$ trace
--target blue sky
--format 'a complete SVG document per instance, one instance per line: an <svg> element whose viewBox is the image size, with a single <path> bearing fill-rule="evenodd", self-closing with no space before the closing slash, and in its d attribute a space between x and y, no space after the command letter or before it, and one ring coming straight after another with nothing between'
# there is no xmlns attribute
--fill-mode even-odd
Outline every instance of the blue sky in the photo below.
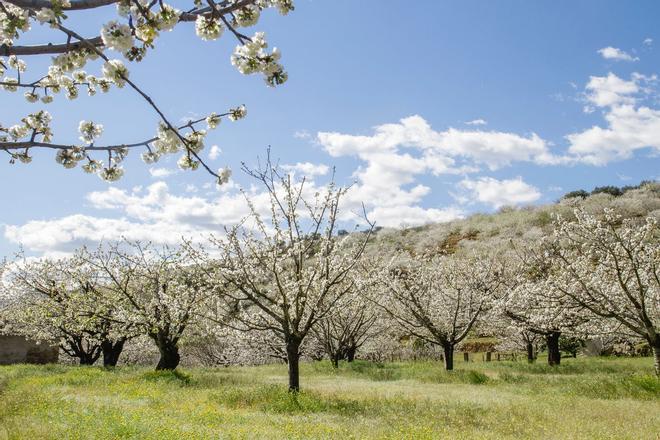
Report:
<svg viewBox="0 0 660 440"><path fill-rule="evenodd" d="M172 120L183 120L245 103L249 117L236 123L225 122L207 138L205 155L217 144L223 153L209 162L215 167L230 166L235 171L232 183L218 192L204 172L176 172L176 156L165 159L154 166L144 165L134 151L125 164L126 176L110 185L77 169L67 170L55 163L51 151L36 152L31 165L0 164L2 215L0 219L0 255L10 255L22 243L31 254L53 254L70 251L74 246L124 235L164 242L177 235L212 231L240 216L235 189L253 183L237 171L242 160L252 165L268 145L282 164L304 163L314 186L328 181L321 165L336 166L339 183L358 182L348 208L364 200L374 220L386 226L410 225L492 211L503 205L551 202L570 190L608 184L625 185L660 176L660 105L656 75L660 69L657 1L496 1L296 0L296 10L285 18L268 10L254 30L264 30L271 45L281 48L289 82L272 90L258 76L243 77L228 62L236 42L227 34L214 43L197 39L192 25L181 25L157 41L157 48L142 63L130 66L132 78L150 94ZM57 141L76 142L78 121L91 119L104 125L103 143L132 142L153 136L158 118L130 89L113 89L109 94L70 102L61 95L49 108ZM25 102L21 95L0 92L0 124L9 125L42 106ZM112 7L75 20L84 35L93 35L113 13ZM37 76L49 60L26 59L30 72ZM46 34L38 29L35 41Z"/></svg>

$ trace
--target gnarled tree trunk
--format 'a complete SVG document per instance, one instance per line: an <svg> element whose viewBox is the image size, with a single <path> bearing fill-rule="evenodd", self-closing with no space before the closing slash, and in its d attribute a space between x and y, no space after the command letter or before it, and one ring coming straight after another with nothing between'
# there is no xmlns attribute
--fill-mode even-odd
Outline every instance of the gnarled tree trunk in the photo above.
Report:
<svg viewBox="0 0 660 440"><path fill-rule="evenodd" d="M79 365L92 365L99 359L101 352L101 348L99 344L90 342L81 336L69 336L64 344L60 344L61 349L67 354L72 357L79 358Z"/></svg>
<svg viewBox="0 0 660 440"><path fill-rule="evenodd" d="M79 362L80 365L92 365L97 361L100 356L100 352L96 351L97 352L81 352L78 354Z"/></svg>
<svg viewBox="0 0 660 440"><path fill-rule="evenodd" d="M548 365L553 366L560 365L561 359L561 355L559 345L559 339L562 332L551 332L546 335L546 341L548 353Z"/></svg>
<svg viewBox="0 0 660 440"><path fill-rule="evenodd" d="M117 365L118 361L120 355L123 350L126 340L125 338L121 338L114 342L109 340L103 341L101 345L103 356L103 363L104 367L114 367Z"/></svg>
<svg viewBox="0 0 660 440"><path fill-rule="evenodd" d="M164 333L159 332L150 335L155 341L160 353L160 358L155 370L172 370L176 369L180 361L180 357L178 347L178 339L173 339Z"/></svg>

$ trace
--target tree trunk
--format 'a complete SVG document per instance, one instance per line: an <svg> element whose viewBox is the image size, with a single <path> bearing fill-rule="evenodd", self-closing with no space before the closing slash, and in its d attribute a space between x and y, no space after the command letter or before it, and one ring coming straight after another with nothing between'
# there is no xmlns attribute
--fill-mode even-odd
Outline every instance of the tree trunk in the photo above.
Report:
<svg viewBox="0 0 660 440"><path fill-rule="evenodd" d="M559 347L559 338L562 332L552 332L546 335L546 341L548 352L548 365L553 366L560 365L561 359L561 355Z"/></svg>
<svg viewBox="0 0 660 440"><path fill-rule="evenodd" d="M287 361L288 365L289 387L289 392L297 393L300 389L299 374L299 361L300 355L299 351L300 345L300 341L296 339L287 341Z"/></svg>
<svg viewBox="0 0 660 440"><path fill-rule="evenodd" d="M172 340L166 336L158 334L152 337L155 341L159 349L160 354L160 358L155 370L174 370L179 365L180 359L177 342Z"/></svg>
<svg viewBox="0 0 660 440"><path fill-rule="evenodd" d="M114 342L107 340L102 342L103 361L104 367L114 367L117 365L119 357L123 349L126 339L122 338Z"/></svg>
<svg viewBox="0 0 660 440"><path fill-rule="evenodd" d="M527 358L528 363L534 363L535 359L534 348L533 344L531 342L527 342L526 344Z"/></svg>
<svg viewBox="0 0 660 440"><path fill-rule="evenodd" d="M653 344L652 345L651 343L653 352L654 358L654 365L656 376L660 377L660 336L656 336L656 338Z"/></svg>
<svg viewBox="0 0 660 440"><path fill-rule="evenodd" d="M79 359L79 365L93 365L98 359L101 353L100 345L88 343L82 336L69 336L64 342L60 344L60 348L67 354L72 357Z"/></svg>
<svg viewBox="0 0 660 440"><path fill-rule="evenodd" d="M453 361L454 347L452 344L448 343L447 344L443 344L444 360L444 365L446 370L449 371L453 370Z"/></svg>
<svg viewBox="0 0 660 440"><path fill-rule="evenodd" d="M98 359L99 355L94 355L93 353L81 352L80 353L78 357L79 357L79 364L82 365L93 365L96 361Z"/></svg>
<svg viewBox="0 0 660 440"><path fill-rule="evenodd" d="M352 346L348 348L346 354L346 358L347 362L353 362L355 358L356 350L357 352L357 347L353 346Z"/></svg>
<svg viewBox="0 0 660 440"><path fill-rule="evenodd" d="M340 355L336 353L333 353L330 357L330 358L333 368L338 369Z"/></svg>

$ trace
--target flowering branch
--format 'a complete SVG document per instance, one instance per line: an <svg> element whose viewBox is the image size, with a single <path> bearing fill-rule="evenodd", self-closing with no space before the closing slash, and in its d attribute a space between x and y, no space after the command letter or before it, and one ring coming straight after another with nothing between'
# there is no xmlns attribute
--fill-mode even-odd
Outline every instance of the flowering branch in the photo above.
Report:
<svg viewBox="0 0 660 440"><path fill-rule="evenodd" d="M48 104L53 101L54 95L64 90L68 99L77 99L80 87L86 87L88 95L93 96L97 91L108 92L113 85L120 88L127 85L141 96L158 115L161 121L158 137L139 143L124 145L97 146L92 143L102 130L102 126L82 120L93 134L85 146L77 147L51 141L50 114L43 109L22 119L24 124L6 127L0 124L0 148L12 156L11 163L30 163L29 148L58 149L57 161L70 169L80 160L88 159L91 164L86 171L97 172L106 180L115 180L124 173L118 165L126 154L128 148L144 146L149 150L142 156L146 163L153 163L160 155L179 151L183 154L178 163L181 168L194 170L201 166L221 183L228 179L227 169L216 172L209 167L200 156L206 131L189 126L190 132L183 134L169 119L150 96L129 78L129 70L121 60L109 58L107 50L119 51L130 62L140 62L154 46L154 42L161 32L170 30L179 23L194 21L197 35L204 40L214 40L221 36L225 28L229 29L240 43L230 60L242 74L262 73L269 87L284 83L288 76L279 62L280 54L276 49L268 53L264 34L258 32L251 39L236 28L256 25L262 9L276 7L283 15L294 9L291 0L248 0L215 2L208 0L208 7L203 8L196 2L195 7L187 12L182 12L160 1L146 2L142 0L1 0L0 5L0 55L10 57L6 60L0 58L0 76L11 70L16 71L16 76L0 77L0 88L10 92L27 89L23 95L28 102ZM113 19L104 25L98 37L86 38L64 24L67 11L92 9L116 3L118 14L126 19L126 24ZM13 43L21 34L29 31L33 21L61 31L66 37L66 43L29 46L18 46ZM56 54L47 74L34 81L24 81L21 77L27 69L26 62L17 56ZM215 128L223 115L234 121L246 116L245 107L239 106L222 115L213 114L206 119L210 128ZM103 77L90 75L81 70L88 62L101 58ZM87 152L104 151L109 152L107 166L89 158ZM154 152L149 145L153 143L158 151Z"/></svg>

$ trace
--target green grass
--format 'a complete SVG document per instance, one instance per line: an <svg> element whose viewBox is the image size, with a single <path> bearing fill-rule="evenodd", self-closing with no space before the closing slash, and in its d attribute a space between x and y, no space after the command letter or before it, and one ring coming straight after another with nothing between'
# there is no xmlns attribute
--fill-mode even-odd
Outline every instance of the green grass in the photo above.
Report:
<svg viewBox="0 0 660 440"><path fill-rule="evenodd" d="M23 365L0 367L0 439L102 439L125 438L157 439L236 438L290 439L295 438L401 438L427 439L450 438L548 438L657 439L660 432L660 380L652 375L651 359L597 358L564 359L561 367L551 368L541 362L531 365L525 362L457 363L455 372L446 372L436 362L374 363L357 361L334 370L328 362L302 364L302 392L296 395L286 392L286 366L279 365L156 372L141 368L125 367L107 371L97 367L37 366Z"/></svg>

